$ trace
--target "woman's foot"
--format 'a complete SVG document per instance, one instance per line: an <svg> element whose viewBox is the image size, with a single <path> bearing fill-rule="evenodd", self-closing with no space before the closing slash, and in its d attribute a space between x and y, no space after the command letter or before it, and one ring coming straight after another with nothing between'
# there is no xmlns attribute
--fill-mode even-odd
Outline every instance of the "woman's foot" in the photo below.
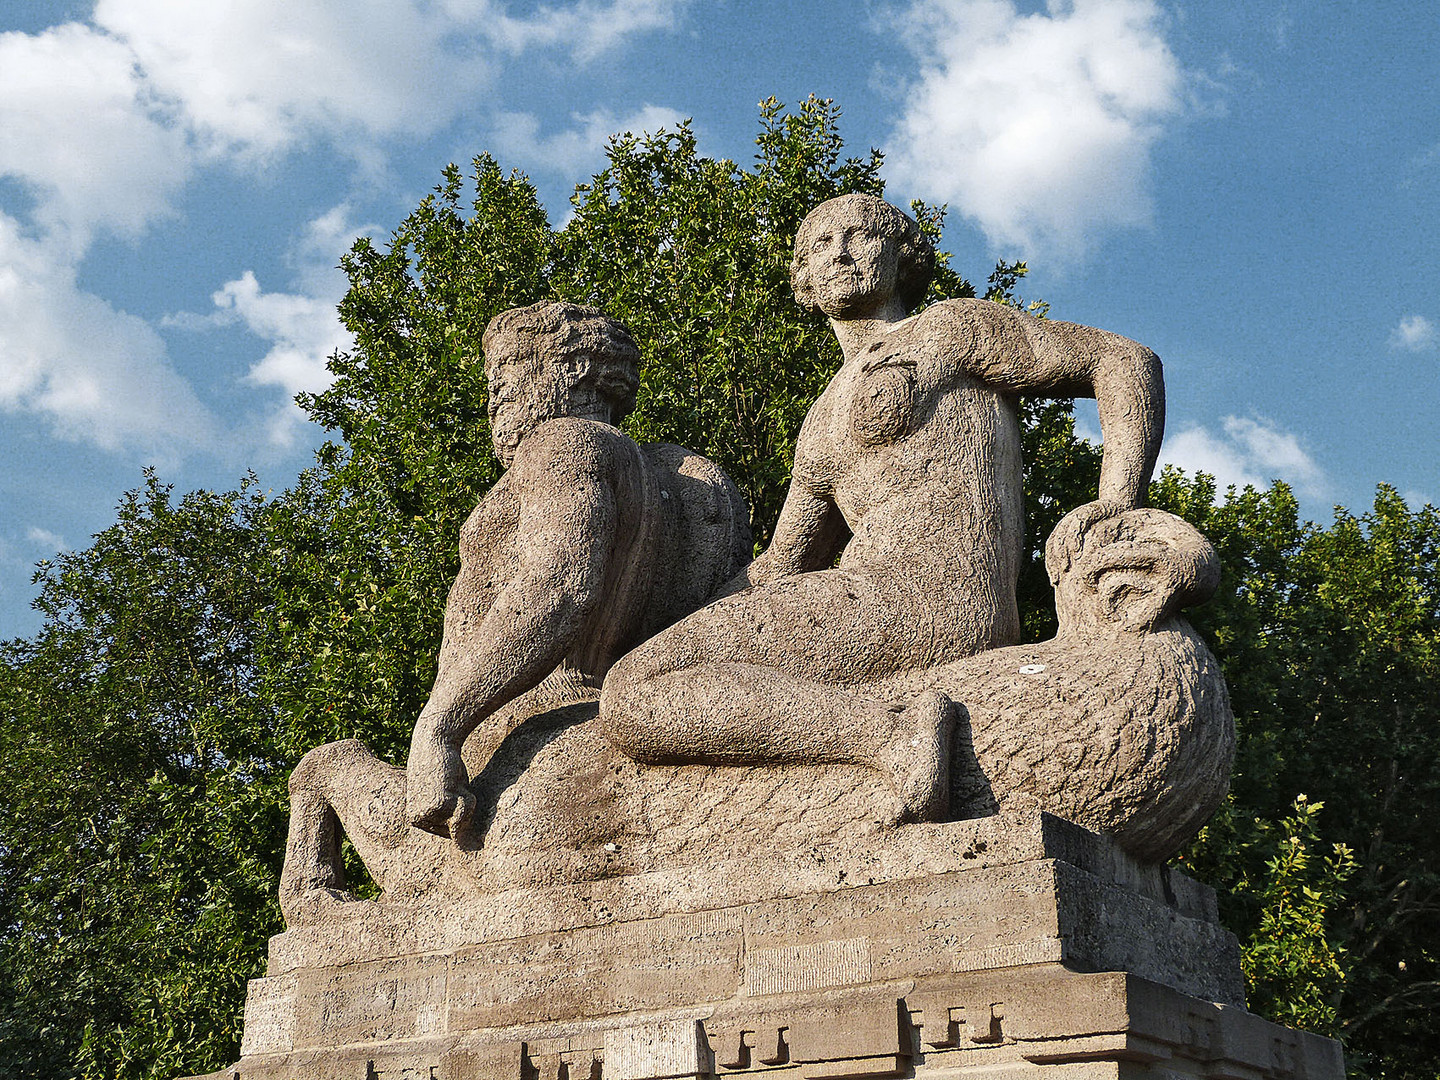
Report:
<svg viewBox="0 0 1440 1080"><path fill-rule="evenodd" d="M953 703L941 693L931 690L910 701L898 718L899 739L890 749L889 765L891 782L902 804L901 822L940 821L949 810L949 763L954 717Z"/></svg>

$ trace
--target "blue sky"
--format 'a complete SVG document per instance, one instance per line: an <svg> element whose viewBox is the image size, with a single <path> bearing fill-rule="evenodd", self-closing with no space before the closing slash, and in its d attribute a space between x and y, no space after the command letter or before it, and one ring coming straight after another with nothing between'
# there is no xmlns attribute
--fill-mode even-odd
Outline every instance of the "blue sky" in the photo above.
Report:
<svg viewBox="0 0 1440 1080"><path fill-rule="evenodd" d="M109 525L117 499L153 463L176 488L232 487L247 468L279 490L306 464L321 435L289 403L294 392L324 385L324 357L346 342L332 312L344 284L334 265L357 233L384 236L437 181L443 165L486 151L534 177L556 222L571 189L601 165L605 136L693 118L703 152L748 162L761 98L833 97L843 109L842 132L854 153L883 149L891 199L950 204L946 242L960 271L982 280L998 255L1030 261L1027 295L1049 299L1053 315L1114 330L1154 347L1165 361L1170 410L1165 458L1236 483L1292 482L1308 515L1326 522L1335 503L1363 509L1383 480L1417 503L1440 500L1440 236L1440 14L1433 4L1111 0L776 3L700 0L254 0L231 4L157 0L8 0L0 16L0 637L32 632L32 563Z"/></svg>

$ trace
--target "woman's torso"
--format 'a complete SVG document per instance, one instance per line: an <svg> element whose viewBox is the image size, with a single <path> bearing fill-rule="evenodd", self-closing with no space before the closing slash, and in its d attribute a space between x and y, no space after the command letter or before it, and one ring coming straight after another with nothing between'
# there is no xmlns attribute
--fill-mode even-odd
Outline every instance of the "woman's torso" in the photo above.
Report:
<svg viewBox="0 0 1440 1080"><path fill-rule="evenodd" d="M1022 467L1016 400L970 375L966 361L975 336L965 333L963 306L943 304L897 326L846 360L806 417L796 448L795 478L836 503L853 535L839 561L842 568L897 575L930 605L949 610L959 605L982 617L981 647L1012 642L1018 632L1014 593L1023 538Z"/></svg>

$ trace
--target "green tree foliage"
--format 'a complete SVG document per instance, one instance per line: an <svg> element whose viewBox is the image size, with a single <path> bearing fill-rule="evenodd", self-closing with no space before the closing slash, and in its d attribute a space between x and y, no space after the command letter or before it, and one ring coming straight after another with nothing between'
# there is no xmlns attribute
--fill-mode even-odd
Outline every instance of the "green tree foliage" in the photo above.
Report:
<svg viewBox="0 0 1440 1080"><path fill-rule="evenodd" d="M274 892L283 850L287 771L310 746L353 735L398 762L430 685L460 523L499 473L489 445L479 341L489 317L510 306L555 298L596 303L630 324L645 364L633 436L685 444L720 461L746 492L762 541L778 514L800 419L841 359L824 320L801 312L789 296L790 237L813 204L846 191L882 192L880 154L846 158L831 104L811 99L791 111L763 102L755 160L747 165L700 156L690 129L613 141L605 169L576 191L569 223L553 230L530 182L482 155L467 176L455 167L383 245L361 239L342 261L351 285L339 311L356 345L332 359L333 387L300 403L336 436L289 490L263 498L248 481L235 493L175 497L152 476L122 503L116 525L38 573L45 627L0 652L0 1077L166 1077L218 1068L236 1057L245 979L262 973L266 937L281 928ZM1436 512L1413 512L1385 488L1371 513L1323 529L1300 523L1286 488L1218 497L1211 483L1168 474L1155 497L1211 534L1228 567L1219 598L1197 617L1229 670L1243 742L1232 797L1184 861L1221 889L1230 923L1244 942L1252 1002L1280 1019L1340 1032L1376 1076L1419 1077L1438 1051L1425 1023L1435 998L1435 845L1422 820L1436 798ZM1027 634L1047 637L1055 625L1039 547L1065 510L1094 497L1100 453L1075 437L1067 402L1025 405L1030 556L1020 583ZM1045 313L1017 296L1025 265L1000 263L983 295ZM943 257L929 299L976 295ZM937 236L944 210L914 204L917 219ZM1404 1031L1407 1046L1389 1046L1387 1031Z"/></svg>
<svg viewBox="0 0 1440 1080"><path fill-rule="evenodd" d="M1337 1010L1349 969L1348 957L1334 927L1335 909L1343 901L1345 884L1356 868L1353 853L1344 844L1332 844L1328 855L1322 851L1318 818L1323 806L1298 795L1288 815L1277 823L1255 818L1247 822L1245 836L1230 834L1227 860L1241 875L1232 882L1231 894L1245 897L1254 912L1249 934L1241 948L1249 1007L1277 1021L1308 1030L1334 1034L1341 1025ZM1209 828L1200 844L1212 843L1233 820L1222 814ZM1261 874L1253 880L1243 874L1262 858Z"/></svg>
<svg viewBox="0 0 1440 1080"><path fill-rule="evenodd" d="M168 490L152 478L120 506L119 520L83 552L64 555L42 571L39 605L48 620L35 640L4 645L0 677L0 761L5 795L0 808L0 1077L181 1075L191 1063L230 1055L238 1035L245 980L275 923L276 840L284 823L285 772L271 746L274 714L258 688L250 655L261 602L252 568L264 558L255 518L264 508L250 487L230 497L198 493L174 503Z"/></svg>
<svg viewBox="0 0 1440 1080"><path fill-rule="evenodd" d="M1380 487L1372 509L1358 517L1340 509L1329 529L1299 520L1295 498L1284 484L1217 497L1212 482L1169 473L1151 489L1154 501L1192 520L1215 542L1225 569L1217 598L1193 614L1225 668L1241 737L1230 799L1183 859L1187 868L1219 888L1225 920L1245 945L1251 1002L1267 1014L1343 1038L1355 1075L1430 1078L1440 1057L1440 1034L1432 1020L1440 1001L1440 834L1431 823L1440 800L1440 515L1432 506L1412 511L1391 487Z"/></svg>

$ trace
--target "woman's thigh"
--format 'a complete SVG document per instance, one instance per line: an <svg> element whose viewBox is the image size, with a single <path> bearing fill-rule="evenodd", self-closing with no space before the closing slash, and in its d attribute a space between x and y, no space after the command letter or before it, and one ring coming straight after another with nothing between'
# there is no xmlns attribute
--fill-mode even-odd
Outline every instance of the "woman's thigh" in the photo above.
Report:
<svg viewBox="0 0 1440 1080"><path fill-rule="evenodd" d="M839 569L797 575L745 590L703 608L637 648L622 661L629 677L644 678L704 664L737 663L776 668L798 677L839 684L868 681L927 662L934 636L933 616L916 602L912 584L893 574Z"/></svg>

